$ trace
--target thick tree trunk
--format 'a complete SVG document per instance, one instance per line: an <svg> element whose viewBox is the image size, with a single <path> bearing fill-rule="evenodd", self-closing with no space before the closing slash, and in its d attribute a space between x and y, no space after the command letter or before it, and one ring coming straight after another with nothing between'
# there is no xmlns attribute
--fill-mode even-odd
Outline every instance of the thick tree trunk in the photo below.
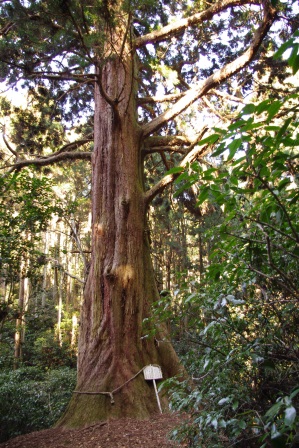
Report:
<svg viewBox="0 0 299 448"><path fill-rule="evenodd" d="M149 316L151 305L158 297L151 261L146 222L146 209L143 186L141 153L142 137L136 118L133 64L131 56L126 60L115 56L108 59L100 74L100 85L95 88L95 145L92 163L93 176L92 187L92 259L86 287L81 317L78 362L78 381L76 391L65 415L58 424L65 426L82 426L102 419L124 417L145 418L158 411L153 384L145 381L142 372L132 379L147 364L157 364L161 366L164 378L178 374L180 370L179 360L167 338L164 327L158 328L155 337L146 338L142 331L143 319ZM110 101L107 96L115 101L115 107Z"/></svg>

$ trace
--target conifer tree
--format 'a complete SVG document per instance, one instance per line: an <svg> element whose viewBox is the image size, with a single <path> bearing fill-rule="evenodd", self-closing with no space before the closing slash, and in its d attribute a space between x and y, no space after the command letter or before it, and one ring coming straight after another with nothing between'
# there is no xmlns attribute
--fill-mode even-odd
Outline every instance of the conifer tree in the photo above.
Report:
<svg viewBox="0 0 299 448"><path fill-rule="evenodd" d="M198 144L206 129L198 125L192 136L180 133L176 126L177 119L193 104L199 109L198 100L209 94L231 97L238 86L239 94L246 94L251 88L253 71L261 70L266 61L266 47L271 44L269 31L280 10L284 9L284 17L290 16L287 32L296 25L290 13L290 5L268 0L225 0L217 2L158 1L94 0L63 0L35 1L5 0L0 3L1 10L0 75L8 84L32 89L40 96L51 98L53 119L61 120L65 126L79 118L90 116L78 141L62 145L45 157L39 145L29 151L25 146L9 169L16 170L28 165L44 166L52 163L75 159L91 159L92 183L92 255L81 314L78 362L78 380L76 390L61 425L79 426L110 417L145 417L155 412L157 407L152 387L138 374L146 364L160 364L165 378L180 374L180 363L169 341L164 326L157 326L153 339L143 333L142 321L150 315L151 306L158 296L150 256L150 246L146 216L150 202L167 187L184 167L203 156L207 147ZM144 164L148 154L159 153L164 163L169 153L176 154L177 167L152 185L144 178ZM89 124L92 119L94 148L88 146L91 139ZM170 166L165 162L165 173Z"/></svg>

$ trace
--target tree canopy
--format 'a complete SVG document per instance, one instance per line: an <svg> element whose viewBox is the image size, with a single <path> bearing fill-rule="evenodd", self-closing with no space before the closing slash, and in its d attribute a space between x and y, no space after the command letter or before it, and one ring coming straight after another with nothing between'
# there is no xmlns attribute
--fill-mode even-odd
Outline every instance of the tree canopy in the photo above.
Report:
<svg viewBox="0 0 299 448"><path fill-rule="evenodd" d="M180 135L177 117L195 101L209 93L216 110L225 99L233 112L241 98L254 89L264 89L255 81L266 73L269 79L283 77L283 64L270 58L269 51L275 51L279 42L294 31L298 24L291 2L275 5L270 2L260 4L253 1L228 1L209 5L201 2L168 2L164 4L157 2L135 3L129 2L109 3L94 1L84 4L74 1L35 2L6 1L1 3L1 79L18 90L24 87L31 90L43 108L48 107L52 121L62 121L64 128L79 122L81 133L77 142L65 143L57 140L46 158L41 156L42 147L34 149L35 158L24 153L16 168L33 161L37 164L43 165L64 159L89 158L87 147L92 137L91 121L93 112L93 92L95 82L99 82L99 74L95 72L95 65L100 71L107 59L113 55L113 48L105 49L106 31L107 26L113 34L120 24L126 28L124 39L128 40L132 50L124 50L124 41L120 47L120 58L128 51L137 52L138 58L135 69L138 74L138 100L140 124L144 137L161 130L163 135ZM164 139L162 148L153 147L162 154L167 154L165 147L174 152L178 146L190 146L202 133L191 124L193 138L191 143L188 135L178 142ZM196 105L197 117L206 105L202 100ZM148 141L146 150L152 152L153 145L162 144ZM110 103L120 99L105 96ZM268 33L275 19L275 31ZM251 62L250 70L243 70Z"/></svg>

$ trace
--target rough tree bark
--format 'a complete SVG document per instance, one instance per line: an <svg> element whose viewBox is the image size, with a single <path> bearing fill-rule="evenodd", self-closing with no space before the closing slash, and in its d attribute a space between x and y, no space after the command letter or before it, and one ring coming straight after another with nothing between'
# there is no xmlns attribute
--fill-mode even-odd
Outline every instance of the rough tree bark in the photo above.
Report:
<svg viewBox="0 0 299 448"><path fill-rule="evenodd" d="M81 320L78 363L78 380L76 392L60 425L76 426L107 418L126 417L145 418L158 410L153 387L140 374L113 394L114 405L110 394L91 394L99 392L111 392L124 384L145 366L149 364L157 364L161 366L165 378L180 373L180 365L172 345L168 342L164 327L158 328L154 338L143 338L143 318L150 316L150 307L158 296L151 260L146 220L146 206L142 170L143 161L141 156L142 132L137 123L135 98L134 59L129 48L120 49L125 37L125 29L119 29L116 38L109 49L110 55L104 66L98 69L98 81L95 91L95 146L92 161L92 260L85 291ZM122 59L118 56L122 51Z"/></svg>
<svg viewBox="0 0 299 448"><path fill-rule="evenodd" d="M92 160L92 261L87 281L81 318L78 365L78 380L77 387L66 413L59 424L66 426L80 426L108 418L126 417L145 418L158 410L152 386L144 381L142 374L135 376L146 364L160 364L165 378L180 374L181 366L172 346L168 341L165 327L156 328L155 338L143 338L142 327L143 319L149 316L151 305L158 297L150 255L146 218L146 209L151 200L174 180L174 175L167 175L150 190L145 191L143 181L143 143L145 139L183 111L199 98L247 65L252 60L275 17L275 9L266 0L263 4L264 14L260 27L256 31L249 47L233 61L228 63L196 87L189 90L168 110L142 127L138 126L136 114L137 79L135 53L136 48L147 43L167 39L188 27L189 23L183 21L183 28L178 24L164 28L164 32L150 33L141 40L131 35L129 18L117 2L113 3L117 26L110 27L108 15L105 45L96 69L94 138L95 144ZM227 8L245 3L251 0L228 0L218 3L204 15L194 15L194 20L199 21ZM204 149L195 147L195 143L189 146L189 151L180 164L182 168L193 161Z"/></svg>

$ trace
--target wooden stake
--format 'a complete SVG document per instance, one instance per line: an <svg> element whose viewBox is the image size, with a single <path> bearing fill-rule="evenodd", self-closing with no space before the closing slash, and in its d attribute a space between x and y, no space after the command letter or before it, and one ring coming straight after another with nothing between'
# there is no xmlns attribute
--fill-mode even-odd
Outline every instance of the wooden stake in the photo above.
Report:
<svg viewBox="0 0 299 448"><path fill-rule="evenodd" d="M162 410L159 397L156 385L155 379L153 379L153 382L156 396L159 409L161 414L162 414Z"/></svg>

